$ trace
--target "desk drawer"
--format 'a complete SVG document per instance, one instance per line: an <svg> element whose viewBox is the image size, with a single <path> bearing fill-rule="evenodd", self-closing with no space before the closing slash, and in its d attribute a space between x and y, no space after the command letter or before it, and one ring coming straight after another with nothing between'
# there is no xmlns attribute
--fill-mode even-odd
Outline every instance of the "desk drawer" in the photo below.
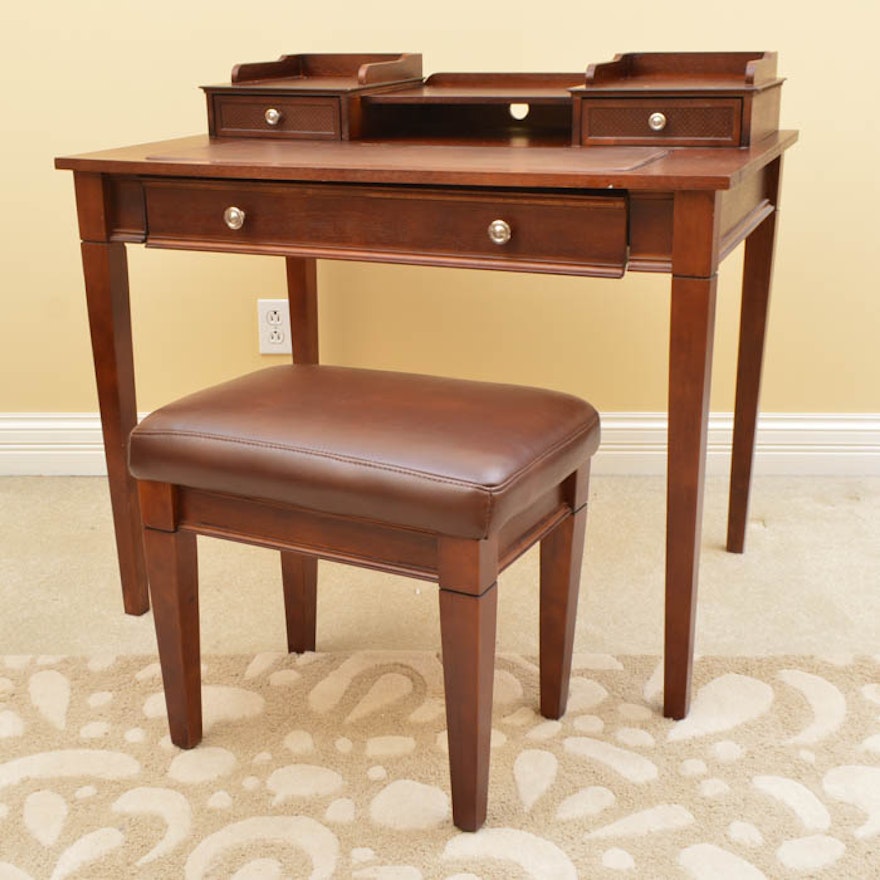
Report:
<svg viewBox="0 0 880 880"><path fill-rule="evenodd" d="M340 103L338 98L310 97L290 97L267 95L213 95L212 133L218 136L239 136L281 138L296 138L340 140Z"/></svg>
<svg viewBox="0 0 880 880"><path fill-rule="evenodd" d="M660 98L591 98L581 100L581 142L585 145L631 145L664 144L672 146L739 146L741 142L742 118L742 100L738 98Z"/></svg>
<svg viewBox="0 0 880 880"><path fill-rule="evenodd" d="M318 256L444 265L475 266L580 274L619 276L624 272L627 254L627 200L623 194L503 192L386 187L239 182L149 181L145 183L148 243L157 246L271 253L306 253Z"/></svg>

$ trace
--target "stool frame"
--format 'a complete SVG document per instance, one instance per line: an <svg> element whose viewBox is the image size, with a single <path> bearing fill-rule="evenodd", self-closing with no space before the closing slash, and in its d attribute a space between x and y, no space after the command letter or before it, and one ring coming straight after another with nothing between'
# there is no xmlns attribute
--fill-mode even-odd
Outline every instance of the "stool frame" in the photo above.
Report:
<svg viewBox="0 0 880 880"><path fill-rule="evenodd" d="M590 461L484 539L469 539L356 518L329 514L272 501L236 496L152 481L138 481L147 568L172 743L186 750L197 745L202 737L199 615L196 537L199 533L280 550L288 648L293 653L316 650L317 560L321 558L437 582L448 738L453 821L461 830L477 831L487 816L498 574L534 544L540 542L539 646L540 654L540 712L553 720L563 715L567 703L585 531Z"/></svg>

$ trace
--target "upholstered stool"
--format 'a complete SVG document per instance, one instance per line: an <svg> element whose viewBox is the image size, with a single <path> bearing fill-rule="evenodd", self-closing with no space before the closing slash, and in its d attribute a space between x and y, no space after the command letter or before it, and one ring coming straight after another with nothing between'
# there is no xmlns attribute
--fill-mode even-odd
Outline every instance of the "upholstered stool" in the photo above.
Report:
<svg viewBox="0 0 880 880"><path fill-rule="evenodd" d="M222 537L280 549L290 651L315 649L316 559L323 558L439 581L440 619L454 824L473 831L486 820L498 572L540 540L540 682L542 715L558 719L566 705L584 535L590 459L599 442L599 416L589 404L568 395L532 388L335 367L290 365L266 369L187 397L151 413L130 435L130 469L139 482L149 580L172 742L189 749L201 740L200 658L195 534Z"/></svg>

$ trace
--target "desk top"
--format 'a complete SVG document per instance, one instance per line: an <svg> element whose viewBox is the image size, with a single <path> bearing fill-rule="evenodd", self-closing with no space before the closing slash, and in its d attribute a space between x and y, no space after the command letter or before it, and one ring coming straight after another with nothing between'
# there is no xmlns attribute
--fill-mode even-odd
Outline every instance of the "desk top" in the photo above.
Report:
<svg viewBox="0 0 880 880"><path fill-rule="evenodd" d="M180 177L459 186L537 187L593 189L616 188L651 191L730 189L755 170L773 160L797 140L796 131L778 131L749 147L728 149L706 148L531 146L526 143L460 143L420 141L360 141L338 142L289 141L240 138L217 138L201 135L55 159L56 168L83 172Z"/></svg>

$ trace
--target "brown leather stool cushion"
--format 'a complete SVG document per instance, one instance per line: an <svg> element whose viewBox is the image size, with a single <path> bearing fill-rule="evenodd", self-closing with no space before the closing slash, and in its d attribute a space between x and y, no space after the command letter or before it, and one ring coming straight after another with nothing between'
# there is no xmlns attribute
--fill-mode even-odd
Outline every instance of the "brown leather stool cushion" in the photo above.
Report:
<svg viewBox="0 0 880 880"><path fill-rule="evenodd" d="M134 477L248 497L273 500L327 513L358 517L461 537L482 538L564 479L592 455L599 443L599 417L588 403L569 395L534 388L398 373L325 366L288 365L265 369L183 398L150 414L130 435L130 467Z"/></svg>

